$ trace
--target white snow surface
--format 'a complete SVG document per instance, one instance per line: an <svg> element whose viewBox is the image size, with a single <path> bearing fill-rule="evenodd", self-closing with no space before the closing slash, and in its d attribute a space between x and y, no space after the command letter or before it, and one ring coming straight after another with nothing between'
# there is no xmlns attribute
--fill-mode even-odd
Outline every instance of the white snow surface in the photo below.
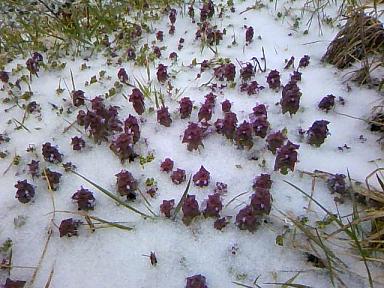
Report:
<svg viewBox="0 0 384 288"><path fill-rule="evenodd" d="M380 165L381 148L377 141L379 135L370 132L366 122L335 114L339 112L361 118L368 118L373 106L378 105L382 99L375 91L354 86L351 82L349 91L343 72L321 62L321 57L338 30L323 24L321 36L314 22L307 35L303 35L306 14L299 30L292 29L291 14L281 20L276 17L276 11L281 11L291 2L279 2L275 12L274 3L265 1L266 7L241 13L255 1L235 1L236 12L227 11L222 19L216 17L211 21L221 29L226 28L227 32L217 49L220 57L228 57L236 66L236 88L225 88L218 94L211 123L222 117L221 102L229 98L240 123L247 118L257 103L266 105L272 132L287 128L289 140L300 145L296 171L285 176L273 170L275 156L266 149L265 139L255 138L255 146L250 150L239 150L223 136L214 133L204 138L204 147L190 153L181 141L189 121L196 122L198 109L194 109L190 119L180 120L176 95L167 95L166 90L156 79L156 68L159 63L168 65L172 86L186 90L181 97L189 96L199 108L210 89L201 85L210 80L213 70L203 72L200 79L195 79L200 67L188 67L195 57L198 63L206 59L212 59L216 56L206 47L201 53L200 41L195 39L196 25L176 7L178 12L175 36L168 35L169 24L167 16L152 25L153 33L143 35L142 44L155 42L155 31L164 30L164 42L156 41L156 45L165 47L160 58L151 68L152 84L166 94L165 101L173 121L169 129L156 122L156 113L148 111L148 107L154 107L154 103L146 99L146 112L139 117L130 103L122 96L131 94L131 88L124 86L123 91L108 99L104 103L119 106L119 118L125 120L130 113L140 119L141 139L134 151L144 156L151 151L156 159L142 167L137 160L122 164L109 148L109 143L96 144L77 123L64 134L64 129L76 119L77 111L85 107L73 108L67 89L60 96L55 93L61 78L61 87L65 89L64 81L71 87L71 70L77 90L82 89L88 99L105 94L117 79L117 71L124 67L132 81L135 77L146 83L146 70L129 62L107 64L103 56L97 53L86 60L79 58L65 58L66 66L63 71L40 71L30 84L32 99L41 105L41 119L34 114L29 116L24 124L30 131L23 129L15 130L14 118L21 122L24 112L16 107L7 112L2 112L12 104L1 104L0 133L7 133L11 142L0 144L1 151L8 151L9 155L0 161L0 172L5 171L16 154L21 156L21 164L10 168L0 179L0 243L10 237L13 241L13 265L26 266L37 266L46 241L53 209L50 193L43 178L32 179L27 172L27 164L33 159L40 160L40 167L48 167L63 174L59 188L54 194L56 210L77 212L77 207L70 197L82 186L92 191L96 199L95 209L90 214L109 221L119 221L136 228L131 232L108 227L91 233L86 224L80 227L78 237L60 238L57 227L53 226L53 233L33 287L44 287L53 266L54 270L51 287L143 287L186 287L186 278L199 273L206 277L208 287L237 287L233 281L250 285L259 275L258 284L270 282L285 282L299 271L303 271L295 281L313 287L331 287L327 269L313 268L302 251L275 244L276 236L282 233L285 222L279 211L321 220L325 215L312 203L311 210L306 209L309 200L283 181L287 180L310 193L312 178L300 176L299 170L312 172L317 169L333 173L350 173L351 177L360 181ZM105 188L117 194L115 174L126 168L139 182L139 187L145 192L145 178L155 177L158 187L157 197L148 199L157 214L163 199L174 199L178 202L186 186L186 182L180 185L173 184L168 174L160 171L160 164L167 156L175 162L174 168L186 169L187 177L197 172L202 165L211 173L210 186L202 188L191 185L189 194L196 195L200 207L212 192L217 181L228 184L228 192L223 198L224 205L240 193L247 192L222 210L221 215L232 216L231 223L221 231L213 229L213 219L198 218L189 226L184 225L179 218L173 221L162 216L155 220L146 220L121 206L117 206L112 200L74 174L66 173L58 166L45 162L41 155L41 145L50 141L63 155L63 162L71 161L80 173ZM267 73L257 72L253 80L266 87L266 76L270 70L278 69L282 76L282 84L286 84L293 69L284 70L284 60L294 56L296 67L300 58L306 54L310 56L310 65L302 70L302 81L298 83L302 93L299 112L291 117L281 113L280 101L281 93L267 88L252 96L240 92L239 66L236 61L245 62L255 56L260 59L263 46L267 61ZM253 179L261 173L270 173L273 181L271 192L273 199L273 208L267 220L253 233L239 230L233 222L237 212L249 202ZM315 120L328 120L330 134L321 148L312 147L299 137L298 128L308 129ZM346 257L345 261L354 273L343 278L348 287L367 287L366 272L362 262ZM15 182L26 179L36 187L36 195L31 203L21 204L15 198ZM325 184L319 181L316 185L314 195L324 206L336 213L335 203ZM336 101L335 109L325 113L317 108L319 101L329 93L345 99L345 106ZM11 279L30 280L34 269L12 268ZM82 136L86 143L86 148L80 151L72 151L71 140L75 136ZM255 35L253 42L245 46L245 25L254 27ZM106 71L106 78L85 87L85 82L102 70ZM63 219L71 217L84 220L80 216L57 212L54 221L58 226ZM6 67L9 72L19 64L24 65L27 59L16 59ZM341 215L352 212L350 201L339 206ZM27 216L25 225L16 228L13 220L19 216ZM158 264L152 267L147 256L152 250L157 256ZM132 205L145 212L144 202L140 196ZM173 64L167 56L175 50L179 59ZM383 283L382 275L372 267L374 279ZM29 72L25 69L11 76L11 81ZM50 103L64 108L64 113L60 116ZM36 155L25 151L30 144L36 146ZM182 50L177 50L179 37L186 39ZM0 92L0 98L6 98L9 87ZM336 7L329 7L328 14L334 14ZM237 45L230 45L235 34ZM80 70L84 62L90 69ZM28 85L22 84L23 91L28 91ZM350 149L339 150L345 143ZM304 0L294 4L301 8ZM65 112L69 107L73 113L69 114ZM359 139L362 134L366 141ZM251 160L256 155L258 160Z"/></svg>

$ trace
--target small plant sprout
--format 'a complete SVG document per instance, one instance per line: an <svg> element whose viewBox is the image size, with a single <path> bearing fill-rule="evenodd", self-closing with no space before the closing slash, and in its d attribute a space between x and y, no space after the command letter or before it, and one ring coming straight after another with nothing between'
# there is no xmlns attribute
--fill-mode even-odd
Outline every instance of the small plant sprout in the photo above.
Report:
<svg viewBox="0 0 384 288"><path fill-rule="evenodd" d="M85 104L85 95L84 91L80 90L73 90L71 94L73 106L78 107Z"/></svg>
<svg viewBox="0 0 384 288"><path fill-rule="evenodd" d="M163 65L164 64L159 64L157 71L157 78L160 83L164 83L169 77L168 73L167 72L167 66Z"/></svg>
<svg viewBox="0 0 384 288"><path fill-rule="evenodd" d="M260 219L257 216L252 206L248 205L246 206L240 210L236 216L236 223L240 230L247 230L250 232L255 232L260 223Z"/></svg>
<svg viewBox="0 0 384 288"><path fill-rule="evenodd" d="M328 176L327 183L328 189L333 193L337 193L342 195L346 193L348 190L347 184L345 180L346 178L347 177L343 174L336 174L329 177Z"/></svg>
<svg viewBox="0 0 384 288"><path fill-rule="evenodd" d="M38 177L40 176L39 165L39 161L34 160L30 160L32 161L28 164L28 170L29 174L33 177L32 178Z"/></svg>
<svg viewBox="0 0 384 288"><path fill-rule="evenodd" d="M113 140L111 146L110 144L110 149L118 156L121 161L121 163L124 163L126 159L130 162L134 161L134 160L138 155L134 152L133 147L134 143L132 134L125 133L121 133L115 140Z"/></svg>
<svg viewBox="0 0 384 288"><path fill-rule="evenodd" d="M248 122L245 119L242 124L240 124L236 130L235 137L235 143L236 143L238 147L243 149L245 147L249 149L251 149L253 145L252 133L253 133L252 125Z"/></svg>
<svg viewBox="0 0 384 288"><path fill-rule="evenodd" d="M307 55L305 55L300 59L299 64L299 68L303 68L308 66L310 62L310 57Z"/></svg>
<svg viewBox="0 0 384 288"><path fill-rule="evenodd" d="M221 103L222 107L222 111L225 113L230 112L232 104L231 103L227 98L226 100Z"/></svg>
<svg viewBox="0 0 384 288"><path fill-rule="evenodd" d="M280 131L278 131L269 134L266 139L267 145L268 150L269 150L274 154L276 154L276 150L284 145L284 143L287 139L286 134Z"/></svg>
<svg viewBox="0 0 384 288"><path fill-rule="evenodd" d="M201 187L208 186L210 178L210 173L203 167L205 166L201 166L199 170L196 174L193 175L193 183L197 186Z"/></svg>
<svg viewBox="0 0 384 288"><path fill-rule="evenodd" d="M288 140L287 144L283 145L281 148L277 149L277 153L275 161L274 170L276 171L280 171L281 174L285 175L288 173L288 169L294 172L294 168L297 161L298 155L297 151L296 151L300 146L296 144L294 144Z"/></svg>

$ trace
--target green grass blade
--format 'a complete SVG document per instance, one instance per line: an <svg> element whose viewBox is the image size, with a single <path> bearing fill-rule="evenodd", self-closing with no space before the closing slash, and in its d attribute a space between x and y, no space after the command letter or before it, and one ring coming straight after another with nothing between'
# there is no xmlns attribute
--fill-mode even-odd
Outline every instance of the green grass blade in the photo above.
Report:
<svg viewBox="0 0 384 288"><path fill-rule="evenodd" d="M188 183L184 192L174 212L173 218L171 219L175 220L176 217L179 212L180 211L186 197L188 193L190 186L192 176L190 176L189 179Z"/></svg>

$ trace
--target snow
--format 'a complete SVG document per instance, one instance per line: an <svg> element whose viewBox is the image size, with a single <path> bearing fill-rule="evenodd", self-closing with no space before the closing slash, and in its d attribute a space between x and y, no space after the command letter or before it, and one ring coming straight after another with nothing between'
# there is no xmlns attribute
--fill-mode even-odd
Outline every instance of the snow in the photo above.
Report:
<svg viewBox="0 0 384 288"><path fill-rule="evenodd" d="M380 103L381 98L374 90L353 86L348 91L343 72L320 62L321 57L338 29L323 25L323 35L319 35L318 27L313 23L308 35L304 35L305 23L296 31L290 28L291 18L277 19L274 3L266 2L267 7L242 13L253 1L241 1L235 5L236 13L226 12L223 19L214 18L213 23L227 30L222 43L217 47L220 57L228 57L237 66L236 82L240 84L238 60L245 63L255 56L260 59L264 48L267 61L267 73L257 72L253 80L267 88L266 77L270 70L277 69L282 73L282 84L286 84L293 69L284 70L284 60L294 56L296 65L304 54L311 56L310 65L302 70L302 81L298 83L302 93L299 112L291 117L281 113L280 101L281 93L266 88L257 95L248 96L240 91L239 85L216 92L217 98L211 123L222 117L221 102L229 99L240 123L248 118L257 103L266 105L272 132L287 128L289 140L300 145L296 172L284 176L273 170L275 156L265 149L265 141L258 138L250 151L238 149L223 136L213 133L203 139L204 148L190 152L181 141L189 121L197 122L197 112L210 88L200 86L211 79L213 72L203 72L200 79L195 78L201 67L188 67L196 57L197 63L215 56L207 47L201 52L200 41L194 39L195 28L187 17L182 17L178 7L175 36L168 35L168 17L154 23L152 29L164 31L164 42L155 45L165 46L161 57L151 69L152 84L165 95L165 103L171 113L172 123L169 128L157 124L155 112L148 112L148 107L155 105L146 98L146 113L138 117L130 103L120 93L106 100L106 104L119 106L119 116L123 121L130 114L140 118L141 139L134 152L144 156L153 153L155 159L142 167L138 160L122 164L105 143L96 146L78 124L63 132L76 118L78 109L73 110L67 89L59 96L55 92L59 85L65 89L64 81L71 88L71 70L77 90L82 89L88 99L105 94L117 79L117 72L121 67L125 68L131 80L135 77L146 82L146 70L129 63L107 65L103 55L95 54L86 60L65 58L66 66L63 71L40 71L31 83L32 99L41 105L41 118L31 114L25 123L30 132L23 129L15 130L15 123L9 119L21 120L24 112L16 107L0 114L0 133L6 132L11 141L0 145L0 151L8 150L9 155L0 161L0 172L5 171L16 154L21 156L21 163L0 177L0 243L9 237L14 241L13 264L21 266L37 266L47 237L53 210L50 193L44 178L32 179L27 173L27 165L33 159L39 159L41 167L48 167L63 174L58 190L53 194L57 211L78 211L70 197L82 186L94 192L96 200L95 209L90 214L109 221L118 221L135 228L132 232L109 228L90 233L87 225L81 225L78 237L60 238L57 227L53 226L53 234L33 287L44 287L53 266L54 271L51 287L185 287L186 277L201 273L206 277L208 287L236 287L233 281L250 284L260 275L257 283L285 282L301 270L305 271L296 279L298 283L315 287L331 287L327 269L316 268L306 261L305 254L291 247L280 246L275 243L276 236L284 231L284 218L278 211L288 212L297 216L306 215L312 219L325 217L314 204L308 209L308 199L283 181L289 181L310 193L312 178L300 175L299 171L311 172L316 169L334 173L350 174L352 178L361 181L381 163L378 159L382 152L376 140L379 136L370 132L365 122L343 116L336 112L367 119L372 107ZM187 184L174 185L166 172L160 172L160 164L167 156L175 162L174 169L186 169L187 179L203 166L211 173L209 187L201 188L191 185L189 194L195 195L200 206L212 193L216 182L228 183L228 192L223 198L224 205L241 193L248 192L223 209L221 216L232 216L231 223L221 231L213 229L213 220L200 218L187 227L182 223L180 217L174 221L162 217L155 220L146 220L118 205L74 174L66 173L58 166L45 162L41 156L41 147L46 141L58 146L65 162L71 161L80 173L110 191L115 192L116 174L125 168L138 180L140 189L145 192L145 179L153 177L158 185L157 198L148 198L156 214L163 200L175 199L177 204ZM268 220L253 233L239 230L233 222L237 212L247 203L252 192L252 180L261 173L271 173L273 182L272 186L273 208ZM166 88L156 81L156 68L159 63L167 64L173 86L185 91L183 95L191 98L195 106L190 119L180 119L175 93L167 95ZM329 120L330 134L321 148L312 147L299 137L298 128L307 129L317 120ZM23 205L15 199L15 182L26 179L37 188L33 202ZM345 257L355 273L343 278L348 287L367 287L366 279L355 274L365 275L362 261L358 263L351 257ZM314 195L324 206L336 213L335 204L325 184L319 181L316 185ZM345 98L345 106L336 101L336 107L328 113L318 110L317 105L322 98L329 94ZM12 279L30 280L34 269L13 268L11 274ZM87 147L80 152L71 150L71 137L82 136ZM255 28L254 41L249 45L245 45L245 24ZM85 86L85 82L102 70L106 71L106 76L96 83ZM80 216L57 212L54 221L58 226L63 219ZM26 59L16 59L5 68L10 72L18 63L24 65ZM15 227L14 218L26 216L26 225ZM139 197L132 205L146 212L143 199ZM342 213L350 213L352 208L348 201L339 207ZM151 266L148 254L155 252L158 262L157 266ZM167 56L175 50L178 55L177 63L170 61ZM142 44L155 40L155 33L143 37ZM179 37L185 38L184 49L177 51ZM65 109L62 115L52 108L50 102ZM292 3L279 1L277 11ZM28 145L36 146L36 153L26 152ZM378 272L372 267L374 278L382 283ZM131 89L124 85L123 93L129 96ZM0 92L1 99L6 98L8 88ZM88 69L80 70L82 63L87 63ZM299 0L295 4L300 8L305 1ZM12 104L3 104L1 110L9 108ZM327 13L334 13L335 7L329 7ZM11 75L11 82L22 74ZM28 86L22 83L22 91L27 91ZM231 45L234 35L238 45ZM339 151L344 144L351 148ZM72 114L65 112L70 107ZM366 141L359 139L362 134Z"/></svg>

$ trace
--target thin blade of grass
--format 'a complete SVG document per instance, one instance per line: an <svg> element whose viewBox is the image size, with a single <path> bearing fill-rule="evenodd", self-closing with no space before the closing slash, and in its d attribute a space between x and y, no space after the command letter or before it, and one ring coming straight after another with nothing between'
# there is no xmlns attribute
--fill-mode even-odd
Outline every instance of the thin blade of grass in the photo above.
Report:
<svg viewBox="0 0 384 288"><path fill-rule="evenodd" d="M178 204L175 209L174 214L172 218L174 221L181 208L187 195L189 190L192 177L191 175L189 178L189 179L188 183L184 192L179 202L178 203Z"/></svg>

